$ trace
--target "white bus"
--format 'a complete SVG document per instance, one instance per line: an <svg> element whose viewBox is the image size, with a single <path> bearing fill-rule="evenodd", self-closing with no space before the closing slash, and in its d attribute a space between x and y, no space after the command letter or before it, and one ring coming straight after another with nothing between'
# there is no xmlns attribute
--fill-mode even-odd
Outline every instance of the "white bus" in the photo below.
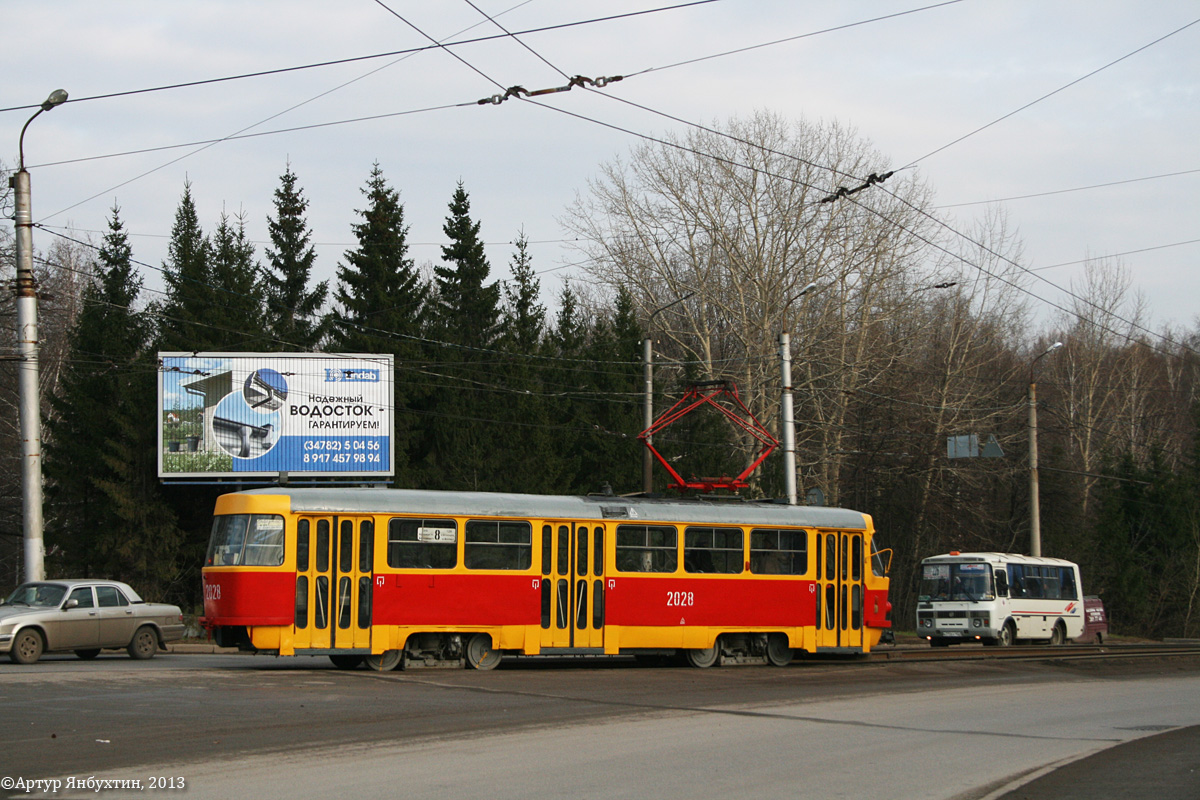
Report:
<svg viewBox="0 0 1200 800"><path fill-rule="evenodd" d="M934 646L979 641L986 645L1009 646L1021 640L1043 640L1056 645L1082 636L1084 632L1084 605L1078 566L1067 560L998 553L963 553L955 552L923 559L917 610L917 632Z"/></svg>

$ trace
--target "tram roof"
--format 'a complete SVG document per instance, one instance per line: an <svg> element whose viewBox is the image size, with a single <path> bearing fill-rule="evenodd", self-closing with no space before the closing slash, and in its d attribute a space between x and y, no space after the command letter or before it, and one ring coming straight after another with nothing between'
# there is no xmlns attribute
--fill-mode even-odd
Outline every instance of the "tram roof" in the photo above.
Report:
<svg viewBox="0 0 1200 800"><path fill-rule="evenodd" d="M607 519L625 522L675 522L736 525L795 526L848 529L866 529L870 519L866 514L848 509L733 500L627 497L602 495L570 496L374 488L276 487L250 490L237 494L285 496L289 498L291 511L301 513L390 513L554 519Z"/></svg>

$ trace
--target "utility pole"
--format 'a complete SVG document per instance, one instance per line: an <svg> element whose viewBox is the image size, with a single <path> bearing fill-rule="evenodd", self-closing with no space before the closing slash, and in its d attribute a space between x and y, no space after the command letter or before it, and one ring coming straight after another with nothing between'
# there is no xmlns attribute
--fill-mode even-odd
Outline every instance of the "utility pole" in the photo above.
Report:
<svg viewBox="0 0 1200 800"><path fill-rule="evenodd" d="M782 391L781 404L781 436L784 448L784 482L788 505L796 505L798 501L796 470L794 408L792 385L790 335L784 331L779 338L781 362ZM817 283L811 282L795 297L798 302L817 287Z"/></svg>
<svg viewBox="0 0 1200 800"><path fill-rule="evenodd" d="M1040 506L1038 468L1036 384L1034 380L1034 367L1041 358L1062 347L1063 342L1057 342L1031 361L1028 394L1029 416L1028 429L1029 433L1030 499L1030 556L1041 557Z"/></svg>
<svg viewBox="0 0 1200 800"><path fill-rule="evenodd" d="M653 408L653 320L659 313L693 296L696 292L691 292L675 300L654 310L649 316L647 324L647 335L643 342L644 380L644 419L643 431L649 430L654 421ZM650 447L645 447L643 461L643 493L649 496L653 491L653 455ZM647 436L645 441L647 445L652 444L652 436Z"/></svg>
<svg viewBox="0 0 1200 800"><path fill-rule="evenodd" d="M794 413L792 392L790 338L788 333L781 333L779 338L781 362L782 389L781 412L782 435L784 450L784 473L786 497L789 505L797 505L797 493L795 446Z"/></svg>
<svg viewBox="0 0 1200 800"><path fill-rule="evenodd" d="M37 297L32 261L32 221L30 176L24 165L23 142L26 129L38 115L65 102L68 96L64 90L55 90L26 123L20 133L18 171L9 181L15 193L15 225L17 260L16 283L19 412L22 447L21 475L22 483L23 537L26 581L38 581L44 579L44 555L40 399L38 351Z"/></svg>

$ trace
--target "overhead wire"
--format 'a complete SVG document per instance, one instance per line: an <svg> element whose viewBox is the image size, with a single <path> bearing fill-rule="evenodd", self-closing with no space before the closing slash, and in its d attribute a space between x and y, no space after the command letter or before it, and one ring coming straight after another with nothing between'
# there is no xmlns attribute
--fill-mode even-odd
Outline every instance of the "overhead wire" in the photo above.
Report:
<svg viewBox="0 0 1200 800"><path fill-rule="evenodd" d="M907 169L970 138L983 131L1101 72L1138 54L1195 25L1200 22L1198 18L1086 74L975 129L906 164L902 169Z"/></svg>

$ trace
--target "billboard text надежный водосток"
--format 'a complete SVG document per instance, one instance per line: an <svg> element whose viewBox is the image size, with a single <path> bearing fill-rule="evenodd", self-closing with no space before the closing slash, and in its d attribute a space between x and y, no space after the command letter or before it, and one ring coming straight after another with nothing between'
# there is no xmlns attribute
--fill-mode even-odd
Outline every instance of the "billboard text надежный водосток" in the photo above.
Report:
<svg viewBox="0 0 1200 800"><path fill-rule="evenodd" d="M322 476L387 476L392 474L393 366L392 355L347 355L256 353L159 353L159 477L164 478L207 478L274 476L283 473Z"/></svg>

